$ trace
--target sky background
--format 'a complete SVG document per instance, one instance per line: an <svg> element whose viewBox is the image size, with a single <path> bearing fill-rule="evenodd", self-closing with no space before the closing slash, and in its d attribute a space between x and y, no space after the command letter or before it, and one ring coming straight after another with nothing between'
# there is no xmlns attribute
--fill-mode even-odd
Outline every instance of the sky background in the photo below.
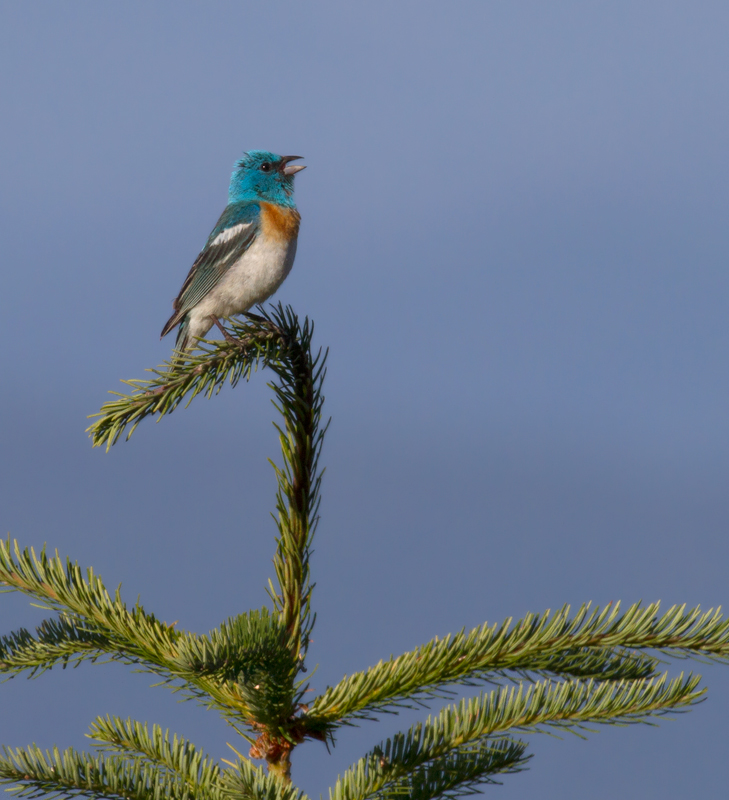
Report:
<svg viewBox="0 0 729 800"><path fill-rule="evenodd" d="M83 429L122 378L139 378L169 355L173 342L158 335L187 271L224 206L232 163L248 148L304 155L309 168L295 179L302 224L296 267L276 297L316 320L317 342L330 347L326 410L333 418L323 457L327 470L313 570L318 621L310 656L317 692L350 673L451 631L569 604L646 601L711 606L729 603L729 454L728 211L729 8L725 2L479 2L452 3L8 2L0 3L0 230L3 258L0 322L3 352L0 398L0 528L27 545L56 547L163 619L200 632L266 601L264 582L272 575L274 474L265 459L278 454L265 376L153 424L150 420L108 454L92 448ZM489 798L723 798L729 776L729 668L680 663L705 675L707 702L657 727L603 728L588 739L533 737L531 770L484 791ZM175 697L124 666L86 666L0 686L0 743L85 747L84 733L97 713L128 716L169 727L221 757L235 736L215 715ZM364 751L422 715L405 714L343 732L331 756L320 743L305 744L294 753L294 780L316 797ZM0 597L0 630L35 624L44 616L19 595Z"/></svg>

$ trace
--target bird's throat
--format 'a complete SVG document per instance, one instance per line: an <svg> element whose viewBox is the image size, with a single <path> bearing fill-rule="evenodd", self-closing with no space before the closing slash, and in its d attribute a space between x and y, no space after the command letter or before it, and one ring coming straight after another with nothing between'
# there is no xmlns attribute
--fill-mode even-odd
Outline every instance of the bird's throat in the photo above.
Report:
<svg viewBox="0 0 729 800"><path fill-rule="evenodd" d="M288 242L297 237L300 223L300 215L295 208L287 208L276 204L265 202L260 202L261 214L261 231L264 237Z"/></svg>

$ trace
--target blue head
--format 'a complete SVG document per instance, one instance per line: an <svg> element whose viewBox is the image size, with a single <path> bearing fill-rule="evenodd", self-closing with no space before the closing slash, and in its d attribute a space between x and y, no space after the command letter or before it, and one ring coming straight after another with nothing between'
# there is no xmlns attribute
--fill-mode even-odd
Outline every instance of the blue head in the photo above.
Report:
<svg viewBox="0 0 729 800"><path fill-rule="evenodd" d="M237 162L231 177L229 192L229 204L246 200L255 201L262 200L289 207L294 207L293 192L293 178L296 172L303 170L304 166L289 165L289 162L301 158L300 156L281 156L265 151L253 150L244 154L241 160Z"/></svg>

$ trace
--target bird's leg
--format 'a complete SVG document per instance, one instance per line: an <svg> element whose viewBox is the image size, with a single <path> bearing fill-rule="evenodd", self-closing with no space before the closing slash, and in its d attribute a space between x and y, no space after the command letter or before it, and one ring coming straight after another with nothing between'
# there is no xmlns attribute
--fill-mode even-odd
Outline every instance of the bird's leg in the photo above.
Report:
<svg viewBox="0 0 729 800"><path fill-rule="evenodd" d="M221 323L218 317L211 315L210 318L213 322L218 328L222 334L226 342L233 344L240 344L240 340L235 337L228 332Z"/></svg>

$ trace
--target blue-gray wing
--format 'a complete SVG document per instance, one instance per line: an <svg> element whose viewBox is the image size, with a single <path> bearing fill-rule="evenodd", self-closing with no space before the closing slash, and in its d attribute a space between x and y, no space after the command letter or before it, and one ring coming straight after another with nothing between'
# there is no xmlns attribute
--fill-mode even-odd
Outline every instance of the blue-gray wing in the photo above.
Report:
<svg viewBox="0 0 729 800"><path fill-rule="evenodd" d="M181 321L185 314L198 304L219 282L223 276L248 248L257 235L260 225L260 206L255 203L240 203L227 206L209 237L207 242L192 266L173 305L174 312L163 328L161 336L164 336Z"/></svg>

